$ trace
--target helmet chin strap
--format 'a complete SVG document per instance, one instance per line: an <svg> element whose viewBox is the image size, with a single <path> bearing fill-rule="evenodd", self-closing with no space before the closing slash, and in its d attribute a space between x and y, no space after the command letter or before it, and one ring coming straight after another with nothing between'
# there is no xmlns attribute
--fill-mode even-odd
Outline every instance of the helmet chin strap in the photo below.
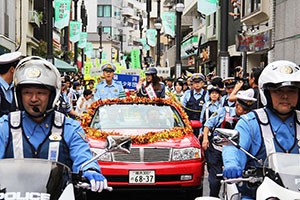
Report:
<svg viewBox="0 0 300 200"><path fill-rule="evenodd" d="M49 111L40 112L39 108L35 107L33 107L33 111L37 113L39 113L39 115L33 115L31 114L25 110L28 115L33 118L37 118L46 117L49 113L53 111L53 109L47 110Z"/></svg>
<svg viewBox="0 0 300 200"><path fill-rule="evenodd" d="M276 114L280 115L285 116L291 115L296 109L296 107L292 107L290 111L286 113L279 112L279 111L273 108L273 105L270 109Z"/></svg>

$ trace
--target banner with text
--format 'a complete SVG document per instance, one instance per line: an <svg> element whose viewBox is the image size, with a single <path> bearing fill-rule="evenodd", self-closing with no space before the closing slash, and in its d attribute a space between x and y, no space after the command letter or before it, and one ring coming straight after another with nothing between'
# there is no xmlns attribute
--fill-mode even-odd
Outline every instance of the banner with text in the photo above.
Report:
<svg viewBox="0 0 300 200"><path fill-rule="evenodd" d="M148 44L147 45L147 41L146 38L143 38L139 39L143 46L146 51L150 50L150 48Z"/></svg>
<svg viewBox="0 0 300 200"><path fill-rule="evenodd" d="M80 39L80 30L81 22L75 21L70 21L70 41L74 43L78 42Z"/></svg>
<svg viewBox="0 0 300 200"><path fill-rule="evenodd" d="M165 77L169 77L171 75L170 70L170 68L168 67L156 67L157 71L157 76Z"/></svg>
<svg viewBox="0 0 300 200"><path fill-rule="evenodd" d="M132 69L139 69L140 67L140 53L139 49L134 49L136 50L132 50L131 53L131 57Z"/></svg>
<svg viewBox="0 0 300 200"><path fill-rule="evenodd" d="M168 35L169 35L174 38L175 36L175 13L173 12L168 12L166 13L162 13L162 22L164 29L165 34Z"/></svg>
<svg viewBox="0 0 300 200"><path fill-rule="evenodd" d="M84 53L87 57L91 59L92 58L93 50L92 43L91 42L87 42L86 45Z"/></svg>
<svg viewBox="0 0 300 200"><path fill-rule="evenodd" d="M68 26L69 25L70 15L70 10L71 0L55 0L55 21L54 26L59 29L61 29Z"/></svg>
<svg viewBox="0 0 300 200"><path fill-rule="evenodd" d="M84 79L87 80L91 78L90 73L90 69L93 68L93 63L89 62L85 62L84 65Z"/></svg>
<svg viewBox="0 0 300 200"><path fill-rule="evenodd" d="M216 13L217 7L217 0L198 0L198 4L196 5L198 5L197 10L198 11L203 14L205 15L209 15L214 13L215 11Z"/></svg>
<svg viewBox="0 0 300 200"><path fill-rule="evenodd" d="M154 29L147 29L146 32L147 40L147 44L152 47L154 47L156 44L156 35L157 31Z"/></svg>
<svg viewBox="0 0 300 200"><path fill-rule="evenodd" d="M136 89L136 86L139 80L139 76L134 75L120 74L114 74L114 78L113 79L117 81L121 81L124 88L125 86L126 88L127 89Z"/></svg>
<svg viewBox="0 0 300 200"><path fill-rule="evenodd" d="M78 44L78 48L81 48L82 49L86 47L87 39L87 32L81 32L80 35L80 39Z"/></svg>
<svg viewBox="0 0 300 200"><path fill-rule="evenodd" d="M121 69L121 74L134 75L140 76L141 72L141 69L123 69L122 71Z"/></svg>

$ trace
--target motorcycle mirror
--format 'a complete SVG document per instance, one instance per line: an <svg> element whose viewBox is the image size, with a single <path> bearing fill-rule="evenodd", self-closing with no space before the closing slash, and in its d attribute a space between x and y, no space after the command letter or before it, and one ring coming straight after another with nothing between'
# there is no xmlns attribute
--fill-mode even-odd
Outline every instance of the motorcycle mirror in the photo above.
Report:
<svg viewBox="0 0 300 200"><path fill-rule="evenodd" d="M105 150L103 153L99 154L90 160L86 162L81 166L80 171L80 176L82 175L82 171L84 167L95 160L99 159L102 156L108 152L120 152L124 153L124 152L129 154L131 150L132 141L130 137L131 136L108 136L106 140L105 149Z"/></svg>
<svg viewBox="0 0 300 200"><path fill-rule="evenodd" d="M217 128L213 131L221 138L216 138L215 140L221 145L228 145L233 144L234 146L234 143L237 144L239 143L239 132L235 130L230 129L218 128Z"/></svg>
<svg viewBox="0 0 300 200"><path fill-rule="evenodd" d="M131 148L132 142L131 137L127 136L108 136L106 140L105 149L109 152L114 152L125 153L129 154L131 150Z"/></svg>
<svg viewBox="0 0 300 200"><path fill-rule="evenodd" d="M217 135L213 137L212 142L214 144L218 146L227 146L231 144L228 139L220 137L221 136Z"/></svg>

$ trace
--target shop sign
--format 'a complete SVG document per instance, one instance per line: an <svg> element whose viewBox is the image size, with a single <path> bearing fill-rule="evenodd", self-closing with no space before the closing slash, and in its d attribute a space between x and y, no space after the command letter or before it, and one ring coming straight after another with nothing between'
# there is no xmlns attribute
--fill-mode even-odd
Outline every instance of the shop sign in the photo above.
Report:
<svg viewBox="0 0 300 200"><path fill-rule="evenodd" d="M256 52L265 50L270 48L271 46L271 31L268 31L254 35L249 36L237 35L236 38L236 50L240 52L247 51L251 52L252 51Z"/></svg>
<svg viewBox="0 0 300 200"><path fill-rule="evenodd" d="M210 41L206 43L205 43L199 47L199 57L198 57L200 64L202 64L210 62L217 62L217 41Z"/></svg>

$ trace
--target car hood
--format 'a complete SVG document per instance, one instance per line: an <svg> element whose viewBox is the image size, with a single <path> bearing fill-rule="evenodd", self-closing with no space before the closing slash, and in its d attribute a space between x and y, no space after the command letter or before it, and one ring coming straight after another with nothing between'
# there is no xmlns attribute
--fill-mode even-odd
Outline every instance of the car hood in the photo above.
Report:
<svg viewBox="0 0 300 200"><path fill-rule="evenodd" d="M131 146L136 147L144 147L142 146L149 147L170 147L175 148L192 147L196 147L200 148L200 144L197 138L193 135L189 134L190 135L186 135L176 138L172 138L159 141L153 143L139 144L134 144ZM147 134L145 133L152 132L159 132L164 130L162 129L146 129L148 130L142 129L129 129L131 130L125 129L119 129L118 131L114 130L114 131L119 133L122 135L129 135L133 136ZM96 148L104 148L105 144L105 140L104 139L98 140L93 139L88 137L88 138L90 142L90 146ZM104 130L107 132L112 132L112 130Z"/></svg>

